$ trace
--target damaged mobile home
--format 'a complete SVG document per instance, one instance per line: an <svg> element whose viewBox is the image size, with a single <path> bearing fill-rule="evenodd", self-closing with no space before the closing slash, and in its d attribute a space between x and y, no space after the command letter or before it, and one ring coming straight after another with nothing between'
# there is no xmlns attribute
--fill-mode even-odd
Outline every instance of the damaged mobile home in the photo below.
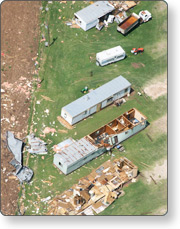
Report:
<svg viewBox="0 0 180 229"><path fill-rule="evenodd" d="M74 12L76 24L80 26L84 31L86 31L94 27L100 22L102 22L107 19L110 13L115 9L113 5L112 5L107 1L96 1L96 2L75 13Z"/></svg>
<svg viewBox="0 0 180 229"><path fill-rule="evenodd" d="M14 156L14 157L10 162L10 164L14 166L16 170L15 174L21 183L26 182L30 182L33 176L33 171L29 168L25 166L23 166L23 159L22 154L24 146L24 142L22 140L15 138L13 133L9 131L7 131L6 136L7 146L9 150Z"/></svg>
<svg viewBox="0 0 180 229"><path fill-rule="evenodd" d="M124 193L122 189L123 185L128 182L134 180L137 175L138 171L138 167L126 158L122 157L113 161L108 160L100 166L92 171L88 176L84 177L79 180L78 184L73 185L70 189L65 191L61 194L49 201L48 211L47 215L93 215L98 214L101 212L114 202L117 198L121 197Z"/></svg>
<svg viewBox="0 0 180 229"><path fill-rule="evenodd" d="M78 122L99 111L107 106L111 104L118 99L119 99L125 96L130 93L131 89L131 85L129 81L124 78L123 76L119 76L98 88L85 95L71 103L67 105L61 109L61 117L71 125L73 125Z"/></svg>
<svg viewBox="0 0 180 229"><path fill-rule="evenodd" d="M137 133L142 130L147 126L147 120L146 116L139 111L137 109L133 108L117 118L88 135L84 137L79 140L75 140L70 138L62 142L55 146L54 145L54 150L56 153L54 156L54 160L53 162L56 167L61 170L64 174L68 174L80 167L86 163L100 155L109 150L123 141Z"/></svg>

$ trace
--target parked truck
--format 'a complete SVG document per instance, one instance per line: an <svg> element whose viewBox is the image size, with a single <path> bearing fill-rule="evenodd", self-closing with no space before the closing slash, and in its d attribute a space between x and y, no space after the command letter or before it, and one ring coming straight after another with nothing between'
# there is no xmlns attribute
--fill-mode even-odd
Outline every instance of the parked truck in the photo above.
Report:
<svg viewBox="0 0 180 229"><path fill-rule="evenodd" d="M133 13L123 21L117 26L117 31L123 34L124 35L125 35L137 25L140 23L140 17L135 13Z"/></svg>
<svg viewBox="0 0 180 229"><path fill-rule="evenodd" d="M119 24L117 27L117 31L123 34L124 35L125 35L136 26L137 26L142 23L144 23L148 21L152 18L152 16L150 12L146 10L142 10L144 11L140 11L139 15L135 14L137 13L133 13Z"/></svg>

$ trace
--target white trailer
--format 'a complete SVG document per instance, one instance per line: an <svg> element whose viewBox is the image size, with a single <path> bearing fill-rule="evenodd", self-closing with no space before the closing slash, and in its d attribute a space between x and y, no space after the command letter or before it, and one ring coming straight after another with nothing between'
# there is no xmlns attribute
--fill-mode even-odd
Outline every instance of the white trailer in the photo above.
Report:
<svg viewBox="0 0 180 229"><path fill-rule="evenodd" d="M126 53L125 52L122 48L121 46L116 46L116 47L106 50L103 51L96 54L96 65L98 66L102 66L112 63L119 61L125 58L126 57Z"/></svg>

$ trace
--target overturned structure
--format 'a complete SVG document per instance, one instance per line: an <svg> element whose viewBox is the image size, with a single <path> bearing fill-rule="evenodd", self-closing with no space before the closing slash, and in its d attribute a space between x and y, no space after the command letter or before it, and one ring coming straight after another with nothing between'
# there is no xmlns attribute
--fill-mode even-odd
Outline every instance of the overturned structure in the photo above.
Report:
<svg viewBox="0 0 180 229"><path fill-rule="evenodd" d="M57 196L49 202L48 215L91 215L98 214L108 207L111 204L123 194L122 188L124 184L130 181L137 176L138 168L130 161L126 157L122 157L113 161L113 162L109 160L91 172L88 176L84 177L79 180L78 184L73 185L70 189Z"/></svg>
<svg viewBox="0 0 180 229"><path fill-rule="evenodd" d="M134 108L127 112L100 128L88 135L84 137L79 140L75 140L70 138L53 147L56 152L54 156L54 165L59 169L65 174L70 173L83 165L93 159L102 154L106 151L109 150L123 141L137 133L146 127L147 123L147 118L141 112Z"/></svg>
<svg viewBox="0 0 180 229"><path fill-rule="evenodd" d="M14 156L14 157L10 162L10 164L14 166L16 170L15 174L21 183L26 182L30 182L33 176L33 171L29 168L25 166L23 166L23 159L22 154L24 146L24 142L22 140L15 138L14 134L12 132L8 131L7 132L6 134L7 146L9 150Z"/></svg>

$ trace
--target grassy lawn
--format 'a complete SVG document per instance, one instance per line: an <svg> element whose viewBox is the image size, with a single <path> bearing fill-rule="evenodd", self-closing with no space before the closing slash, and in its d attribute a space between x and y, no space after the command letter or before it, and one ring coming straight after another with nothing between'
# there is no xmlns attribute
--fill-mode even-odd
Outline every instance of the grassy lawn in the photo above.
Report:
<svg viewBox="0 0 180 229"><path fill-rule="evenodd" d="M38 60L40 69L38 77L43 80L41 88L35 91L33 97L36 101L40 101L40 104L35 104L35 111L32 124L37 136L41 135L45 127L53 127L57 130L66 130L57 120L63 106L82 96L80 90L86 86L90 88L95 88L122 74L130 82L137 93L149 81L158 77L166 72L167 64L167 53L157 48L161 42L166 42L167 36L166 24L167 20L165 3L162 2L160 6L156 2L150 1L145 1L136 6L131 12L139 13L140 10L147 9L152 13L153 19L147 23L140 26L125 37L116 31L117 24L115 23L99 32L94 28L86 32L81 29L72 29L64 23L73 17L73 13L87 5L84 2L61 4L57 2L48 5L50 11L41 13L40 22L41 34L44 33L47 39L47 31L44 26L44 22L48 21L50 33L50 43L56 38L55 42L50 47L46 48L42 42L39 46L39 55ZM167 96L162 96L155 100L143 96L139 97L136 92L135 95L129 98L127 102L120 107L109 106L100 112L87 119L77 124L73 130L68 130L68 133L55 133L55 135L47 134L44 140L50 143L48 146L49 152L43 159L39 156L30 155L28 165L34 172L34 176L33 180L29 185L25 185L25 197L24 204L27 209L25 214L29 215L34 214L46 214L47 209L47 205L40 200L48 196L52 197L71 187L80 178L90 173L92 169L97 167L111 157L107 153L90 162L81 168L66 176L60 173L53 165L53 155L52 146L69 137L78 139L86 135L120 115L134 106L147 116L150 124L167 113ZM141 178L137 182L124 188L126 194L115 202L102 213L104 215L132 215L147 214L160 207L166 205L166 192L167 186L166 181L150 186ZM125 154L114 150L115 157L125 156L136 164L139 168L140 172L145 169L140 162L146 163L151 166L161 159L167 157L167 134L160 134L152 141L146 136L149 131L149 126L145 130L134 136L123 143L126 150ZM121 45L127 54L127 58L119 62L103 67L97 67L95 63L95 53L112 47ZM129 51L134 47L142 47L146 50L143 55L134 56ZM131 63L141 63L144 65L139 68L134 68ZM49 97L53 102L44 100L41 95ZM44 111L49 108L49 116ZM42 2L43 8L48 2ZM47 180L49 183L42 183ZM61 8L62 12L57 11ZM26 162L26 153L24 159ZM31 114L33 108L32 103Z"/></svg>

